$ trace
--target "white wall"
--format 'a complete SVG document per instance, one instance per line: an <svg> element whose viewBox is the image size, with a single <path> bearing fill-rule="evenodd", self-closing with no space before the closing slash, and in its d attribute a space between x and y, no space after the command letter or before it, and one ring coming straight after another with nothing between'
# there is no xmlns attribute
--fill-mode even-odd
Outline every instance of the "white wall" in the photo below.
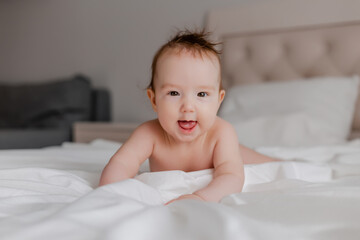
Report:
<svg viewBox="0 0 360 240"><path fill-rule="evenodd" d="M161 0L0 0L0 82L19 82L42 81L70 75L81 72L91 77L95 86L111 89L113 101L113 121L129 121L140 122L155 117L149 104L144 90L149 82L151 61L154 53L178 28L190 27L194 26L203 27L206 13L210 9L221 7L238 6L251 0L183 0L179 1Z"/></svg>

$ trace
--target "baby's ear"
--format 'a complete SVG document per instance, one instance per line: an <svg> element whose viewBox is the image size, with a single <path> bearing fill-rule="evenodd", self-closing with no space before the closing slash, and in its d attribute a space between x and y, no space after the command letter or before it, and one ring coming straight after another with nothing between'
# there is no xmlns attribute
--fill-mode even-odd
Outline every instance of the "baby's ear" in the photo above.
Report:
<svg viewBox="0 0 360 240"><path fill-rule="evenodd" d="M152 105L152 107L155 112L157 111L156 109L156 105L155 92L151 89L147 89L147 94L150 101Z"/></svg>
<svg viewBox="0 0 360 240"><path fill-rule="evenodd" d="M225 95L225 90L220 90L219 95L219 103L221 104L224 99Z"/></svg>

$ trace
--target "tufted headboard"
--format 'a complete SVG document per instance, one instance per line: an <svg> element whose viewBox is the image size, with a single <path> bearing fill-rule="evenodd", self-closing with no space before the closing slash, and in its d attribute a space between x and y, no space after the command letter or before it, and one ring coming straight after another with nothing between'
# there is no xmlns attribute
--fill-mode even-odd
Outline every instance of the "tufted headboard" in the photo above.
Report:
<svg viewBox="0 0 360 240"><path fill-rule="evenodd" d="M216 10L209 13L207 21L207 29L213 32L215 40L222 42L222 67L223 83L226 88L240 84L252 84L275 81L287 81L322 76L343 76L360 75L360 1L348 0L344 1L330 0L305 0L301 1L291 0L279 0L244 4L239 8ZM350 138L360 136L360 98L358 98L353 124L353 129Z"/></svg>

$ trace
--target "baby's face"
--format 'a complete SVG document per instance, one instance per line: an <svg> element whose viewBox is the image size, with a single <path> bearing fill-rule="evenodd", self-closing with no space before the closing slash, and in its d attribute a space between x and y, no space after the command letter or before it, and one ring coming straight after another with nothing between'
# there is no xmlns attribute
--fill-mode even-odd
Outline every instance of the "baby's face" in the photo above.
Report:
<svg viewBox="0 0 360 240"><path fill-rule="evenodd" d="M204 54L202 57L183 50L180 53L172 51L165 52L158 60L154 85L155 91L148 90L148 95L151 101L153 108L157 113L159 121L164 130L176 141L187 142L194 140L212 127L216 119L216 115L225 94L224 90L219 90L220 80L220 67L216 56Z"/></svg>

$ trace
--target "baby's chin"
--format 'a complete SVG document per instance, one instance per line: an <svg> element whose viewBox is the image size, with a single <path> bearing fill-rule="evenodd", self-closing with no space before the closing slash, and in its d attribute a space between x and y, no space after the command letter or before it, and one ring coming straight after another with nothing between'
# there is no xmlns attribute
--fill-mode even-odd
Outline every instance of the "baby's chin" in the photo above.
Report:
<svg viewBox="0 0 360 240"><path fill-rule="evenodd" d="M193 143L196 139L197 141L197 137L193 137L187 136L185 137L177 137L175 138L177 143Z"/></svg>
<svg viewBox="0 0 360 240"><path fill-rule="evenodd" d="M180 131L182 130L176 129L174 132L174 129L168 131L167 132L165 128L164 130L170 141L170 142L181 143L190 143L196 140L200 135L197 131L190 134L185 134Z"/></svg>
<svg viewBox="0 0 360 240"><path fill-rule="evenodd" d="M204 132L200 131L201 130L197 128L192 132L188 134L185 134L180 131L175 134L174 133L174 137L178 142L189 143L193 142L197 140L203 136L204 136Z"/></svg>

